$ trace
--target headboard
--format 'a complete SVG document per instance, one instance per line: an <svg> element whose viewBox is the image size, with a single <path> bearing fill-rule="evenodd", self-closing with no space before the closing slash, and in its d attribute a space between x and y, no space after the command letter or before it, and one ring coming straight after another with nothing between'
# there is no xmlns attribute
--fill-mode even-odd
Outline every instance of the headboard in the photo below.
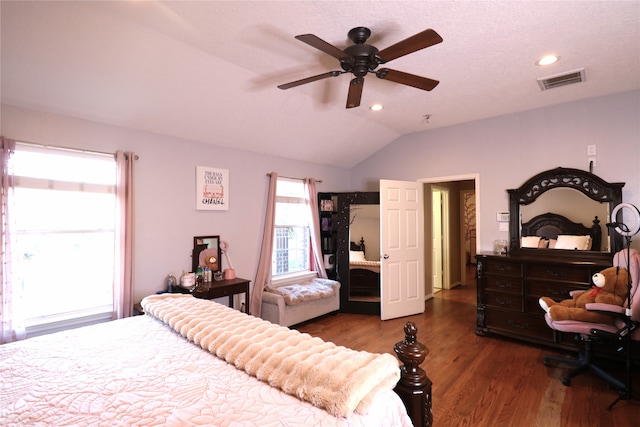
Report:
<svg viewBox="0 0 640 427"><path fill-rule="evenodd" d="M362 251L364 255L365 253L366 255L365 248L364 239L365 238L361 237L360 241L357 245L355 242L351 241L350 244L350 250L353 251Z"/></svg>
<svg viewBox="0 0 640 427"><path fill-rule="evenodd" d="M600 221L597 216L594 218L592 227L587 227L580 223L576 223L561 215L550 213L546 213L534 217L529 221L521 225L521 236L539 236L545 239L556 239L559 234L568 235L587 235L591 236L592 242L591 251L601 251L602 232L600 225Z"/></svg>

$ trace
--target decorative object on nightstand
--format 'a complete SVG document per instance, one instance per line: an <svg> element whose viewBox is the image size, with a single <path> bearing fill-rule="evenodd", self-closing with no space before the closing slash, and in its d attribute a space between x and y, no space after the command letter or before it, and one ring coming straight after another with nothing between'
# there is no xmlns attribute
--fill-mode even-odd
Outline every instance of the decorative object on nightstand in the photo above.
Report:
<svg viewBox="0 0 640 427"><path fill-rule="evenodd" d="M177 280L170 272L165 279L165 287L166 291L170 293L175 289L177 285Z"/></svg>
<svg viewBox="0 0 640 427"><path fill-rule="evenodd" d="M138 304L134 304L133 311L133 315L135 316L140 315L144 315L145 313L143 308L140 303L136 303Z"/></svg>
<svg viewBox="0 0 640 427"><path fill-rule="evenodd" d="M226 280L230 280L235 279L235 269L234 269L229 256L228 253L229 246L228 242L225 241L221 241L219 246L227 261L229 267L228 268L224 270L224 277Z"/></svg>
<svg viewBox="0 0 640 427"><path fill-rule="evenodd" d="M180 286L182 288L188 290L192 289L195 285L195 273L183 273L182 277L181 275ZM173 292L180 292L180 288L179 287L175 287L172 291Z"/></svg>
<svg viewBox="0 0 640 427"><path fill-rule="evenodd" d="M220 249L220 237L217 235L211 235L209 236L195 236L193 241L192 264L191 272L196 272L197 268L207 266L214 272L221 270L220 265L221 250Z"/></svg>

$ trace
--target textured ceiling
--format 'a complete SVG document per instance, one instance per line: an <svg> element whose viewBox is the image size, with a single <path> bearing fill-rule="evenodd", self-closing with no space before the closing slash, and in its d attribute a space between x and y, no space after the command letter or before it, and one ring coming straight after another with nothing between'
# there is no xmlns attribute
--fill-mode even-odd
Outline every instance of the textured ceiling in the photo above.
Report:
<svg viewBox="0 0 640 427"><path fill-rule="evenodd" d="M214 144L347 168L352 167L401 135L577 100L640 88L640 1L423 1L237 1L163 2L141 1L103 2L1 2L1 103L52 112ZM344 75L281 91L276 85L340 68L336 59L294 39L295 35L312 33L341 49L351 44L346 33L355 26L367 26L374 32L368 43L381 49L430 27L442 35L444 42L385 64L389 68L440 80L439 84L431 93L367 76L360 108L344 109L350 76ZM535 79L581 68L586 67L586 82L542 92ZM561 61L544 69L533 64L540 56L550 53L561 55ZM380 112L372 112L367 107L377 101L386 107Z"/></svg>

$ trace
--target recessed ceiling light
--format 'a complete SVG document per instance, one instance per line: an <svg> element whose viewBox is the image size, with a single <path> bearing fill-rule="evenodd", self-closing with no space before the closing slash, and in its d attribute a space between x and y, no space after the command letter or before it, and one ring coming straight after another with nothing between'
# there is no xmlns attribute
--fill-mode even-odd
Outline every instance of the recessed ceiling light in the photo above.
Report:
<svg viewBox="0 0 640 427"><path fill-rule="evenodd" d="M370 110L375 111L379 111L383 109L384 107L380 104L375 104L370 107Z"/></svg>
<svg viewBox="0 0 640 427"><path fill-rule="evenodd" d="M560 57L555 55L546 55L538 60L535 65L543 66L550 65L556 62L560 59Z"/></svg>

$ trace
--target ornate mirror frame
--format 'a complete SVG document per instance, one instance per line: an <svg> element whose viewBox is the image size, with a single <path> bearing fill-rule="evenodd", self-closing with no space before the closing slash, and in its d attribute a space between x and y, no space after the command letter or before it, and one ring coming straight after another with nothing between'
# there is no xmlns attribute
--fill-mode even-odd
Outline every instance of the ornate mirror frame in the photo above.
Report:
<svg viewBox="0 0 640 427"><path fill-rule="evenodd" d="M608 213L612 212L614 207L622 202L622 188L626 183L610 183L589 172L577 169L559 167L538 174L529 179L520 188L507 190L509 194L509 203L510 217L509 228L510 240L509 244L510 252L514 253L525 252L530 254L534 251L541 254L558 255L552 251L541 251L534 249L520 248L520 235L521 231L520 206L531 204L542 194L551 189L564 187L579 191L594 201L609 204ZM565 255L587 258L611 258L614 250L623 248L622 236L617 233L609 232L610 245L611 251L607 252L566 251ZM609 222L609 218L601 218L601 223Z"/></svg>
<svg viewBox="0 0 640 427"><path fill-rule="evenodd" d="M337 280L341 282L340 295L340 311L350 313L380 314L380 301L374 302L358 301L351 299L349 259L350 245L350 233L351 205L380 205L380 192L354 192L352 193L332 193L337 196L338 204L335 222L335 226L337 230L337 257L336 262Z"/></svg>

